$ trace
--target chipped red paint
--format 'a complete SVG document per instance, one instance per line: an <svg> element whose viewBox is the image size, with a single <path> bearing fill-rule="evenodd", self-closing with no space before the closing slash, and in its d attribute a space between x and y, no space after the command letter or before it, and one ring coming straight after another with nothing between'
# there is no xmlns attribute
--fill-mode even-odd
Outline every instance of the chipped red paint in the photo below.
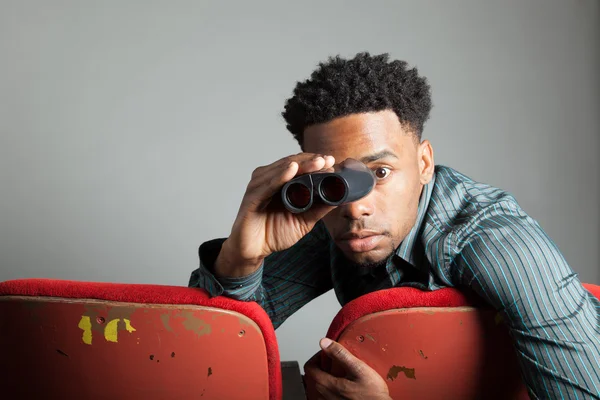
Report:
<svg viewBox="0 0 600 400"><path fill-rule="evenodd" d="M454 308L419 308L392 310L372 314L359 319L345 329L338 340L343 345L373 368L386 380L392 398L421 399L529 399L528 395L520 377L517 361L506 327L495 319L495 312L479 310L468 307ZM341 375L340 365L333 365L333 374ZM357 338L370 338L361 341Z"/></svg>
<svg viewBox="0 0 600 400"><path fill-rule="evenodd" d="M1 398L78 399L239 399L268 399L268 375L266 349L259 327L246 317L234 312L195 306L148 305L26 297L7 297L0 299L0 347L2 351L3 372L0 376ZM92 344L86 344L83 339L85 329L79 328L82 317L89 317Z"/></svg>

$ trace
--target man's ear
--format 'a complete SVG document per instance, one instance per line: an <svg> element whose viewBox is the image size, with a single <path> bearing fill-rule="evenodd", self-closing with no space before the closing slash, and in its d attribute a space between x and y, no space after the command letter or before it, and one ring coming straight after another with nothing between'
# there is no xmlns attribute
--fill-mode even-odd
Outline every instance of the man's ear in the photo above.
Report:
<svg viewBox="0 0 600 400"><path fill-rule="evenodd" d="M431 143L427 140L423 140L419 145L417 151L417 155L419 164L420 182L423 185L428 184L431 180L433 176L435 167L434 158L434 154L433 149Z"/></svg>

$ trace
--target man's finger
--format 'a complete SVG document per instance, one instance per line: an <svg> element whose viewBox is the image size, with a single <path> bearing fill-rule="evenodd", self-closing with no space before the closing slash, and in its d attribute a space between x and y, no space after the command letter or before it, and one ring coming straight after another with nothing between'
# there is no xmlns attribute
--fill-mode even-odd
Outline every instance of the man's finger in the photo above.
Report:
<svg viewBox="0 0 600 400"><path fill-rule="evenodd" d="M334 158L330 156L325 157L318 155L312 155L312 157L307 157L307 155L289 157L285 162L279 162L267 167L253 178L248 185L247 192L249 198L253 199L255 203L262 204L264 201L269 199L279 191L283 185L295 177L307 173L318 172L324 170L330 170L335 162Z"/></svg>
<svg viewBox="0 0 600 400"><path fill-rule="evenodd" d="M317 399L319 400L323 399L324 400L336 400L343 399L340 394L337 394L333 391L322 385L318 384L315 385L315 390L317 391L318 395Z"/></svg>
<svg viewBox="0 0 600 400"><path fill-rule="evenodd" d="M320 363L322 352L320 351L316 353L304 364L304 370L311 367L311 366L320 367Z"/></svg>
<svg viewBox="0 0 600 400"><path fill-rule="evenodd" d="M332 168L336 160L331 156L317 155L313 157L302 161L293 160L299 162L300 167L298 173L299 175L309 173L317 172L326 169Z"/></svg>
<svg viewBox="0 0 600 400"><path fill-rule="evenodd" d="M264 175L251 180L246 189L246 192L241 207L246 207L248 210L255 211L263 209L271 200L271 199L284 184L295 176L298 170L298 164L295 162L289 162L291 163L280 166L278 171L270 171Z"/></svg>
<svg viewBox="0 0 600 400"><path fill-rule="evenodd" d="M336 385L337 378L321 369L321 357L322 353L318 352L306 363L304 369L306 377L313 380L313 381L322 385L333 389Z"/></svg>
<svg viewBox="0 0 600 400"><path fill-rule="evenodd" d="M272 173L270 172L279 170L283 167L284 168L292 162L296 162L300 165L305 164L305 163L318 157L326 157L320 154L306 153L299 153L297 154L288 156L280 159L270 164L258 167L252 172L251 177L251 181L255 181L263 179L264 176Z"/></svg>
<svg viewBox="0 0 600 400"><path fill-rule="evenodd" d="M320 368L318 364L312 364L308 365L308 362L305 368L305 372L306 378L313 381L316 386L320 387L324 387L335 393L339 392L344 387L346 379L341 378L337 378L322 370Z"/></svg>
<svg viewBox="0 0 600 400"><path fill-rule="evenodd" d="M323 204L316 204L308 210L303 213L298 215L298 218L300 218L304 221L306 225L313 226L320 220L325 217L325 216L336 208L336 206L331 206Z"/></svg>
<svg viewBox="0 0 600 400"><path fill-rule="evenodd" d="M294 162L298 163L299 168L298 174L302 174L311 172L315 172L317 170L315 164L318 165L324 161L324 168L332 168L336 160L331 156L321 154L311 153L300 153L298 154L286 157L278 161L267 168L267 169L271 169L272 167L276 167Z"/></svg>
<svg viewBox="0 0 600 400"><path fill-rule="evenodd" d="M325 338L320 341L320 345L326 355L330 358L340 363L346 372L353 377L358 378L362 376L365 370L365 364L351 353L342 345L328 338Z"/></svg>

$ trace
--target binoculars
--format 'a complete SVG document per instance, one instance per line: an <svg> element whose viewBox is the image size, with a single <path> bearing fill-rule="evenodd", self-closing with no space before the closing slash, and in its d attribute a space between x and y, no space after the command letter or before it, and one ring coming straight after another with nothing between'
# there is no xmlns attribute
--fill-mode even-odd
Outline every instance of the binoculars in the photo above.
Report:
<svg viewBox="0 0 600 400"><path fill-rule="evenodd" d="M332 206L337 206L356 201L368 195L372 190L376 182L373 172L365 165L359 161L352 159L347 159L333 172L317 172L299 176L286 183L281 190L281 198L286 209L293 213L301 213L306 211L318 202Z"/></svg>

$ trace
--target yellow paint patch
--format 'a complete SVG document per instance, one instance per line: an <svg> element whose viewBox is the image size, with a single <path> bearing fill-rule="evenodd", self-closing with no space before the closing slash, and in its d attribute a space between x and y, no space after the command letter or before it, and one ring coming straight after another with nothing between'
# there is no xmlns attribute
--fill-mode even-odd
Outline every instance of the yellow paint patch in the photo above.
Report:
<svg viewBox="0 0 600 400"><path fill-rule="evenodd" d="M110 342L118 342L118 323L121 319L114 319L107 323L104 330L104 335L106 340Z"/></svg>
<svg viewBox="0 0 600 400"><path fill-rule="evenodd" d="M92 326L91 321L89 316L82 316L80 321L78 325L79 328L83 330L82 341L86 344L91 345L92 343L92 332L91 330Z"/></svg>
<svg viewBox="0 0 600 400"><path fill-rule="evenodd" d="M104 336L107 341L117 343L118 341L118 332L119 322L121 319L118 318L110 320L105 326L104 329ZM92 345L92 325L90 316L83 315L79 323L78 327L83 330L83 334L82 339L85 344ZM125 325L125 329L130 333L134 332L137 330L131 325L131 321L128 319L123 319ZM138 339L138 345L139 343L139 337Z"/></svg>
<svg viewBox="0 0 600 400"><path fill-rule="evenodd" d="M137 330L134 327L133 328L129 319L124 319L126 330L130 333L131 333Z"/></svg>

